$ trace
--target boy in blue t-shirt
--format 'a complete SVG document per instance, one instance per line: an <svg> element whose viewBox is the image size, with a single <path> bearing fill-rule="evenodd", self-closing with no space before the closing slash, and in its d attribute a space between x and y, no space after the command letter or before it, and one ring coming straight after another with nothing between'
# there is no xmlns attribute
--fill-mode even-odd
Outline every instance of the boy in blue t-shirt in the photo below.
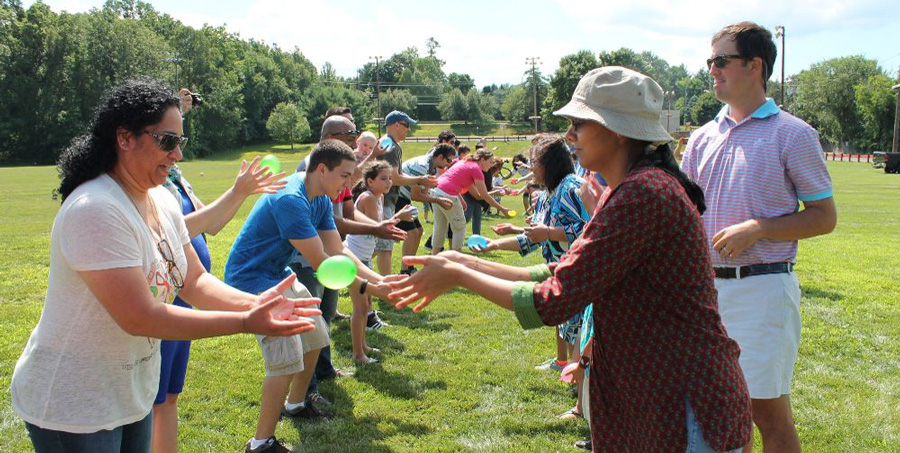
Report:
<svg viewBox="0 0 900 453"><path fill-rule="evenodd" d="M230 251L225 270L225 281L237 288L253 293L264 291L290 274L289 264L294 253L300 253L315 269L328 257L340 254L348 256L357 263L358 276L348 289L386 299L389 288L381 282L382 276L372 271L344 248L334 222L331 199L349 186L356 164L355 156L347 144L334 140L327 140L318 144L311 153L310 164L306 173L295 173L287 178L287 187L275 193L262 195L254 206ZM305 401L306 393L320 350L330 342L327 326L322 318L317 316L316 330L291 337L274 337L256 336L263 353L267 377L264 382L260 417L255 436L246 445L246 452L275 451L280 444L273 435L280 415L306 418L331 417ZM309 298L309 292L298 281L292 290L297 294ZM285 296L297 297L288 291Z"/></svg>

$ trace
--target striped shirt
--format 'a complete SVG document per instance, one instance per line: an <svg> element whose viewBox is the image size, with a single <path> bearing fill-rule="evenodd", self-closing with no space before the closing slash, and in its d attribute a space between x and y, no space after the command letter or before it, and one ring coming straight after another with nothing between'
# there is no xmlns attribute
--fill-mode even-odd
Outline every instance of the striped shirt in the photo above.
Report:
<svg viewBox="0 0 900 453"><path fill-rule="evenodd" d="M703 216L713 266L738 266L763 263L796 261L797 241L761 239L736 258L723 258L712 248L712 239L716 233L727 227L755 218L775 218L799 212L798 201L816 201L832 197L832 186L817 132L803 121L779 109L770 98L751 115L737 124L729 115L727 104L713 120L693 133L687 145L681 164L682 170L703 189L706 199L707 210Z"/></svg>
<svg viewBox="0 0 900 453"><path fill-rule="evenodd" d="M436 171L432 165L432 150L424 155L415 157L403 162L401 169L403 174L410 176L417 176L432 175L436 174ZM411 200L411 186L399 186L399 196L406 199Z"/></svg>

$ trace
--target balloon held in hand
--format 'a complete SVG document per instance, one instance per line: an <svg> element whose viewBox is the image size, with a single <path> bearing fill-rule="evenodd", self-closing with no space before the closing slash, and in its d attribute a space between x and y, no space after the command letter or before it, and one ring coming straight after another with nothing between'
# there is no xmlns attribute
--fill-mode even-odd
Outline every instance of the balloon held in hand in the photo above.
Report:
<svg viewBox="0 0 900 453"><path fill-rule="evenodd" d="M321 284L327 288L335 290L344 288L348 286L355 280L357 273L356 265L352 259L344 255L335 255L324 260L319 266L315 274L316 277Z"/></svg>
<svg viewBox="0 0 900 453"><path fill-rule="evenodd" d="M281 172L281 165L280 161L277 156L272 154L268 154L261 159L260 163L260 167L268 167L273 174Z"/></svg>
<svg viewBox="0 0 900 453"><path fill-rule="evenodd" d="M489 244L489 240L483 236L479 235L472 235L467 239L467 244L470 249L481 249L485 248Z"/></svg>

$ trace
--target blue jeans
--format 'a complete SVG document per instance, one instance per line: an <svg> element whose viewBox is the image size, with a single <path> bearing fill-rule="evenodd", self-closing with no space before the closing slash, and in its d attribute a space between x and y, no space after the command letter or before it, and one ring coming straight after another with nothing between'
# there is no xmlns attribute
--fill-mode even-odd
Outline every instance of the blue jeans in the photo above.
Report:
<svg viewBox="0 0 900 453"><path fill-rule="evenodd" d="M38 427L29 423L25 423L27 429L36 453L117 453L121 452L136 453L150 452L152 427L152 417L149 413L144 419L127 425L120 426L111 430L104 430L85 434L51 430Z"/></svg>
<svg viewBox="0 0 900 453"><path fill-rule="evenodd" d="M315 271L310 267L303 267L298 263L291 263L290 267L294 271L297 276L298 281L306 287L314 297L321 297L320 309L323 314L323 318L328 326L336 313L338 300L338 291L325 288L318 281L315 276ZM318 392L317 386L318 380L326 380L334 377L336 373L335 369L332 363L330 345L321 349L316 365L315 371L309 384L307 394Z"/></svg>
<svg viewBox="0 0 900 453"><path fill-rule="evenodd" d="M687 423L688 445L685 453L721 453L716 450L712 449L704 440L701 427L695 416L688 399L685 398L687 417ZM738 448L723 453L739 453L743 448Z"/></svg>
<svg viewBox="0 0 900 453"><path fill-rule="evenodd" d="M472 221L472 234L481 234L481 224L483 208L481 204L481 200L475 198L468 193L465 193L463 197L467 205L465 212L465 217L467 222Z"/></svg>

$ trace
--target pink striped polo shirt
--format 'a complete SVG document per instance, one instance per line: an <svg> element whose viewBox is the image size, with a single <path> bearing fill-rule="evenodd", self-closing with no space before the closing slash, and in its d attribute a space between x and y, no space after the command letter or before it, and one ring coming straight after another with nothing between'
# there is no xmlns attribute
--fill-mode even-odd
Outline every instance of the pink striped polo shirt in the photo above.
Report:
<svg viewBox="0 0 900 453"><path fill-rule="evenodd" d="M831 180L826 167L817 132L803 121L779 109L772 99L768 100L749 117L738 123L728 116L728 106L723 107L715 118L692 134L686 148L681 165L682 170L704 190L707 208L703 216L713 266L735 266L796 260L797 241L762 239L743 252L738 258L723 259L712 247L712 239L719 230L755 218L773 218L799 212L799 201L817 201L833 196Z"/></svg>

